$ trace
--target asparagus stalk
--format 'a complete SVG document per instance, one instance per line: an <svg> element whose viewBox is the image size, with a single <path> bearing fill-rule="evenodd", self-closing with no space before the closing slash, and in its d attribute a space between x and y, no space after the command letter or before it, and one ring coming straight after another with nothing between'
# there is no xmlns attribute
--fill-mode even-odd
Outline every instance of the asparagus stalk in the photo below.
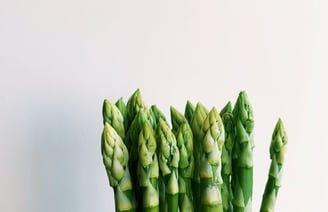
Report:
<svg viewBox="0 0 328 212"><path fill-rule="evenodd" d="M276 125L273 133L271 142L270 147L270 153L271 163L268 178L264 192L260 212L273 212L278 193L278 191L281 186L281 181L283 170L283 166L286 149L287 144L288 140L286 132L282 121L279 119Z"/></svg>
<svg viewBox="0 0 328 212"><path fill-rule="evenodd" d="M222 197L223 211L226 212L232 212L232 199L233 197L231 187L232 162L232 153L234 134L233 120L232 111L232 105L230 101L229 101L222 110L221 109L220 115L222 119L225 131L225 140L222 152L221 158L222 164L222 168L221 173L223 181L223 185L221 191Z"/></svg>
<svg viewBox="0 0 328 212"><path fill-rule="evenodd" d="M144 125L144 124L148 119L148 115L144 110L140 110L135 117L127 133L126 138L126 145L128 149L130 157L129 166L130 171L132 176L137 176L137 172L138 156L138 142L140 133ZM134 193L136 195L137 205L138 210L140 207L141 200L141 195L137 195L141 192L141 187L140 189L139 183L136 177L133 177Z"/></svg>
<svg viewBox="0 0 328 212"><path fill-rule="evenodd" d="M139 134L143 126L145 121L148 119L148 115L146 111L142 110L137 113L126 134L126 145L130 154L132 157L131 159L133 160L138 157L137 156L136 151L138 143Z"/></svg>
<svg viewBox="0 0 328 212"><path fill-rule="evenodd" d="M159 212L159 195L158 180L159 174L158 161L156 151L157 146L154 132L150 123L148 120L146 120L142 129L139 136L138 145L138 152L139 158L137 168L137 173L139 184L141 188L142 194L142 211L147 212Z"/></svg>
<svg viewBox="0 0 328 212"><path fill-rule="evenodd" d="M188 100L185 107L185 112L184 114L189 124L191 124L192 119L195 109L194 105Z"/></svg>
<svg viewBox="0 0 328 212"><path fill-rule="evenodd" d="M126 105L125 104L122 97L121 99L120 97L120 100L119 98L115 104L120 111L123 117L124 123L125 132L127 132L128 128L127 113Z"/></svg>
<svg viewBox="0 0 328 212"><path fill-rule="evenodd" d="M225 135L224 134L224 127L221 119L219 114L214 107L209 113L203 124L202 129L204 135L201 143L200 154L200 160L201 162L199 171L200 179L200 191L201 195L200 204L200 211L209 212L223 212L222 199L220 190L223 182L221 176L221 161L222 147L223 149Z"/></svg>
<svg viewBox="0 0 328 212"><path fill-rule="evenodd" d="M190 127L186 118L177 110L173 107L171 107L171 122L172 120L173 131L175 134L180 155L179 166L179 181L178 179L179 187L179 208L181 212L185 211L190 212L194 211L193 204L192 188L191 183L191 178L193 177L194 167L193 144L193 135Z"/></svg>
<svg viewBox="0 0 328 212"><path fill-rule="evenodd" d="M207 116L208 112L206 108L200 103L197 103L193 117L190 125L192 130L194 141L193 139L194 159L195 162L194 167L194 172L192 180L192 189L194 201L193 200L195 212L196 211L197 211L199 207L200 199L200 178L199 174L200 158L200 148L202 137L203 136L201 130L204 121Z"/></svg>
<svg viewBox="0 0 328 212"><path fill-rule="evenodd" d="M253 154L252 152L254 147L253 134L254 123L253 114L252 108L245 92L243 91L239 93L237 101L233 110L233 114L235 130L235 139L233 148L232 163L233 168L232 172L233 206L233 212L252 212L252 200L253 178Z"/></svg>
<svg viewBox="0 0 328 212"><path fill-rule="evenodd" d="M172 126L172 132L176 135L177 132L179 128L183 123L187 122L187 120L177 109L172 106L171 105L170 110Z"/></svg>
<svg viewBox="0 0 328 212"><path fill-rule="evenodd" d="M106 122L105 123L102 138L101 149L103 158L103 162L106 169L110 185L114 188L115 204L116 212L131 212L135 211L135 201L133 191L133 186L131 177L129 172L128 165L129 155L127 149L122 140L113 127Z"/></svg>
<svg viewBox="0 0 328 212"><path fill-rule="evenodd" d="M157 131L159 142L159 154L158 152L160 172L163 178L165 186L165 205L164 210L171 212L178 212L179 207L178 206L178 175L179 155L180 157L175 137L171 131L166 123L160 118L158 125L158 131Z"/></svg>
<svg viewBox="0 0 328 212"><path fill-rule="evenodd" d="M122 114L118 108L112 103L108 100L104 100L103 105L103 111L102 109L103 117L103 122L104 124L107 123L112 126L119 136L123 139L125 138L125 137L124 118L123 118Z"/></svg>
<svg viewBox="0 0 328 212"><path fill-rule="evenodd" d="M150 116L151 118L151 122L154 130L156 131L158 127L158 123L160 118L166 122L166 118L162 111L155 105L152 105L149 111Z"/></svg>
<svg viewBox="0 0 328 212"><path fill-rule="evenodd" d="M129 99L126 105L127 113L127 125L130 126L131 126L131 124L138 112L141 110L147 111L147 108L142 98L141 97L140 89L137 89L132 95Z"/></svg>
<svg viewBox="0 0 328 212"><path fill-rule="evenodd" d="M152 105L149 112L150 118L154 131L157 132L159 120L161 119L165 121L166 123L166 119L164 115L159 109L156 105ZM158 178L159 195L160 207L160 211L165 211L165 183L163 178L160 174ZM156 137L158 137L157 133L155 133L155 136L157 141L160 140ZM157 154L158 156L159 149L158 147L157 150ZM159 142L158 145L156 146L159 146Z"/></svg>

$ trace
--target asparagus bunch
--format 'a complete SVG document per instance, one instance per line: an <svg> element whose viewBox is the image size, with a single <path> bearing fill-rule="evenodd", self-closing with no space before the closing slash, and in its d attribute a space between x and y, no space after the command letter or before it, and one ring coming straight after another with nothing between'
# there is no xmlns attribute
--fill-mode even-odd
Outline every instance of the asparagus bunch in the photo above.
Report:
<svg viewBox="0 0 328 212"><path fill-rule="evenodd" d="M234 107L229 101L219 114L214 106L209 113L202 103L197 103L196 107L188 100L183 115L174 106L170 106L172 129L169 125L165 116L155 104L148 108L141 97L140 91L138 88L125 104L122 98L118 99L115 104L106 99L103 104L103 122L104 126L101 141L101 149L103 160L110 184L114 190L116 211L177 212L201 211L208 212L252 212L253 166L253 150L254 146L253 135L254 121L252 108L245 91L240 92ZM260 212L274 212L274 207L281 182L282 171L287 140L287 135L281 120L279 119L272 136L270 151L271 164L267 183L264 192Z"/></svg>

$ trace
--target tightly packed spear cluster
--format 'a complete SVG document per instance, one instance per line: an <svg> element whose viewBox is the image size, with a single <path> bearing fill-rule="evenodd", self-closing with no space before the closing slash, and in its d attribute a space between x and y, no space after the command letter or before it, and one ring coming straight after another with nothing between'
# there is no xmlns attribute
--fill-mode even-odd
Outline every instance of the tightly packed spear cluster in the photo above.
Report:
<svg viewBox="0 0 328 212"><path fill-rule="evenodd" d="M229 101L219 113L215 107L209 110L199 102L195 105L188 101L183 114L171 106L170 110L171 118L171 128L165 116L155 104L148 108L137 89L125 104L121 97L115 104L108 100L103 102L103 122L104 126L101 141L101 150L110 185L114 189L115 205L116 211L174 212L183 211L190 212L194 211L211 212L252 212L253 164L253 150L254 146L253 135L254 121L252 108L245 92L241 91L234 106ZM261 212L274 212L274 207L280 186L287 141L287 136L282 122L279 118L274 130L270 146L270 153L271 163L260 209Z"/></svg>

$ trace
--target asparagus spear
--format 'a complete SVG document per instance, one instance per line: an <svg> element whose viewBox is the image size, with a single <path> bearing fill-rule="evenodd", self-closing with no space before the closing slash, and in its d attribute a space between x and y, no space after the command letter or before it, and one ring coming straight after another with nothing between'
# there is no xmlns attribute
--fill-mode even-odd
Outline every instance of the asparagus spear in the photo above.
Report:
<svg viewBox="0 0 328 212"><path fill-rule="evenodd" d="M221 161L222 159L222 168L221 173L223 181L223 185L221 190L222 196L223 211L226 212L232 212L232 198L231 181L232 167L231 163L232 157L232 153L234 134L233 120L232 111L232 105L230 101L229 101L222 110L221 109L220 115L222 119L225 131L225 140L222 152Z"/></svg>
<svg viewBox="0 0 328 212"><path fill-rule="evenodd" d="M271 163L268 178L263 196L260 212L273 212L279 188L281 187L281 180L282 176L284 159L286 150L287 143L288 141L286 132L282 121L279 119L276 125L272 136L272 140L270 146L270 153Z"/></svg>
<svg viewBox="0 0 328 212"><path fill-rule="evenodd" d="M130 159L129 164L129 168L132 176L137 176L138 153L138 142L140 133L144 125L144 124L148 119L148 115L144 110L140 110L135 117L127 133L126 138L126 145L129 152ZM136 177L133 177L134 192L136 196L138 210L140 207L139 203L140 204L142 200L140 195L137 195L140 193L141 189L138 183L139 183Z"/></svg>
<svg viewBox="0 0 328 212"><path fill-rule="evenodd" d="M159 161L160 173L163 178L165 185L165 206L164 210L171 212L178 212L179 207L178 206L178 174L179 156L179 152L176 141L175 137L171 131L166 123L160 118L157 132L159 141L159 154L158 152Z"/></svg>
<svg viewBox="0 0 328 212"><path fill-rule="evenodd" d="M187 122L187 120L177 109L172 106L171 105L170 110L172 126L172 132L176 135L177 132L179 128L183 123Z"/></svg>
<svg viewBox="0 0 328 212"><path fill-rule="evenodd" d="M185 211L190 212L194 211L193 204L193 200L191 182L191 178L193 177L194 167L193 144L193 135L190 127L186 118L177 110L173 107L171 107L171 118L173 129L173 131L175 134L180 155L179 166L179 181L178 179L179 187L179 208L181 212Z"/></svg>
<svg viewBox="0 0 328 212"><path fill-rule="evenodd" d="M127 113L126 105L125 104L122 97L121 99L120 97L120 100L119 98L115 104L120 111L123 117L124 123L125 132L127 132L128 128Z"/></svg>
<svg viewBox="0 0 328 212"><path fill-rule="evenodd" d="M115 204L116 212L131 212L135 211L135 201L133 193L133 187L131 177L129 172L128 165L129 155L127 149L122 140L120 136L116 133L115 129L106 122L105 123L102 138L101 149L103 158L103 162L105 166L109 180L110 185L114 188Z"/></svg>
<svg viewBox="0 0 328 212"><path fill-rule="evenodd" d="M136 115L140 110L144 110L147 111L147 108L142 98L141 97L140 89L137 89L132 95L129 99L126 105L127 113L127 125L130 126Z"/></svg>
<svg viewBox="0 0 328 212"><path fill-rule="evenodd" d="M237 101L233 110L233 114L235 130L235 139L233 148L232 163L233 168L232 172L233 206L234 212L252 212L252 200L253 178L253 154L252 152L254 147L253 134L254 123L253 114L252 108L245 92L243 91L239 93Z"/></svg>
<svg viewBox="0 0 328 212"><path fill-rule="evenodd" d="M196 211L197 211L199 207L200 199L200 178L199 174L200 158L200 147L202 138L202 134L201 129L204 121L208 113L207 109L200 103L197 103L195 111L190 125L192 130L194 140L193 145L194 153L193 151L195 164L194 165L194 172L192 180L192 187L194 202L193 200L195 212Z"/></svg>
<svg viewBox="0 0 328 212"><path fill-rule="evenodd" d="M126 134L126 138L125 142L131 157L132 152L133 154L132 158L133 157L138 156L132 151L135 151L137 149L138 141L139 134L143 126L145 121L148 119L148 115L146 111L142 110L137 113ZM133 159L135 159L134 157Z"/></svg>
<svg viewBox="0 0 328 212"><path fill-rule="evenodd" d="M125 137L124 118L123 118L122 114L118 108L112 103L108 100L104 100L103 105L103 111L102 109L103 117L103 122L104 124L107 123L113 127L119 136L123 139L125 138Z"/></svg>
<svg viewBox="0 0 328 212"><path fill-rule="evenodd" d="M225 135L224 134L224 127L221 119L219 114L214 107L209 113L204 122L202 128L204 135L201 143L200 154L200 161L201 161L199 170L200 180L200 191L201 195L200 204L200 211L209 212L223 212L222 199L220 190L223 182L221 176L221 161L222 147L223 149Z"/></svg>
<svg viewBox="0 0 328 212"><path fill-rule="evenodd" d="M152 105L149 112L150 118L154 131L157 132L159 120L161 119L165 121L166 123L166 119L164 115L159 109L156 105ZM160 211L165 211L165 183L163 178L160 174L158 178L159 195L160 207ZM158 142L158 137L157 133L155 133L155 137ZM159 149L158 147L157 150L157 154L158 156ZM159 146L159 142L158 145L156 146Z"/></svg>
<svg viewBox="0 0 328 212"><path fill-rule="evenodd" d="M137 173L139 184L141 188L142 192L142 211L147 212L159 212L159 195L158 180L159 174L158 161L156 151L157 146L154 132L150 123L148 120L146 120L142 129L139 136L138 145L138 153L139 157L137 169Z"/></svg>
<svg viewBox="0 0 328 212"><path fill-rule="evenodd" d="M191 124L192 119L195 109L194 105L188 100L185 107L185 112L184 114L189 124Z"/></svg>
<svg viewBox="0 0 328 212"><path fill-rule="evenodd" d="M151 118L151 122L154 130L156 131L158 126L158 122L160 118L166 122L166 118L162 111L155 105L152 105L149 111L149 114Z"/></svg>

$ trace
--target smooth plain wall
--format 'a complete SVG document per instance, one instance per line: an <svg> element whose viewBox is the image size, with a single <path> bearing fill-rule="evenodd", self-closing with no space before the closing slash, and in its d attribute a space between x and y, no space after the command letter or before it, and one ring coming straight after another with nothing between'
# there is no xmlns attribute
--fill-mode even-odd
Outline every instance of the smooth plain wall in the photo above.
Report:
<svg viewBox="0 0 328 212"><path fill-rule="evenodd" d="M273 129L279 116L284 121L289 137L289 141L282 184L275 211L324 211L327 200L327 129L327 78L325 74L327 70L328 28L326 23L328 3L322 0L287 0L269 1L265 0L237 1L129 1L79 0L37 1L10 0L0 1L0 211L13 212L67 212L114 211L113 193L108 183L100 152L100 137L102 129L101 107L104 97L114 102L121 96L126 101L135 89L140 88L147 105L156 104L168 117L170 104L182 111L187 99L195 103L199 101L209 108L213 106L221 109L228 100L235 102L240 90L246 90L253 106L255 119L254 180L253 209L258 211L269 167L269 145Z"/></svg>

